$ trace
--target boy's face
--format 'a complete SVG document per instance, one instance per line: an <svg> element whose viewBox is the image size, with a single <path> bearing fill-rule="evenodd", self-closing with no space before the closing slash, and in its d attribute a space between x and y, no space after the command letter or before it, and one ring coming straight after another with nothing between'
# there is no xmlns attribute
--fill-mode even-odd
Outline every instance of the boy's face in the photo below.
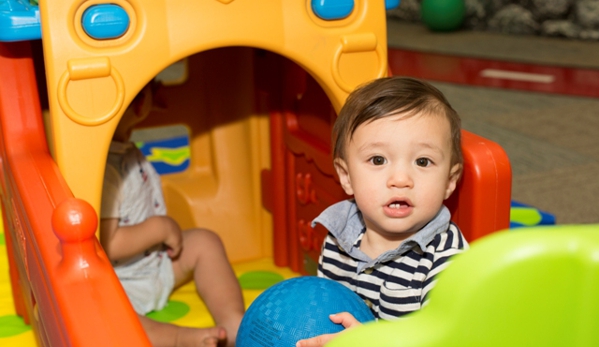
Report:
<svg viewBox="0 0 599 347"><path fill-rule="evenodd" d="M355 200L363 216L368 232L374 231L388 241L399 241L416 232L429 222L439 211L444 200L449 197L454 190L459 176L460 164L451 166L452 148L450 125L445 117L418 114L408 118L401 114L386 117L360 125L346 145L346 159L336 159L335 166L340 178L341 185L347 194L354 195Z"/></svg>

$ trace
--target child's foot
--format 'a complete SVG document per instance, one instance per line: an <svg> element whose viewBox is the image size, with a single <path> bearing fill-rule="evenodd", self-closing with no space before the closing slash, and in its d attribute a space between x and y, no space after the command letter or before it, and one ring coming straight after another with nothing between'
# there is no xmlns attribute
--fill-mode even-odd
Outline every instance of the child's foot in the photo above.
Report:
<svg viewBox="0 0 599 347"><path fill-rule="evenodd" d="M179 327L177 334L176 343L176 347L217 347L220 343L225 342L227 337L225 329L220 327L208 328L195 328Z"/></svg>

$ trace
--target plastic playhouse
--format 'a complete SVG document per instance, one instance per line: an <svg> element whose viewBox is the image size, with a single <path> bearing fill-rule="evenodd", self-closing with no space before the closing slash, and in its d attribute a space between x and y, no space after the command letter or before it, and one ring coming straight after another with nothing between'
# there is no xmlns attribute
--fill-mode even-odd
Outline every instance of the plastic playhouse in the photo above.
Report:
<svg viewBox="0 0 599 347"><path fill-rule="evenodd" d="M397 5L396 1L339 0L335 1L239 0L104 0L39 1L39 6L23 0L0 1L0 161L0 187L6 244L15 309L33 329L39 346L139 346L150 345L95 235L105 162L113 132L128 104L143 86L156 77L163 82L159 105L142 125L137 140L141 146L154 142L147 155L172 168L161 175L169 213L185 228L199 225L219 232L233 264L272 258L275 265L302 274L313 273L325 230L311 228L309 222L327 206L346 197L336 181L330 154L330 130L336 114L350 91L360 84L388 74L385 9ZM463 178L448 205L469 242L509 226L511 179L510 164L504 151L496 144L464 130L463 143L465 165Z"/></svg>

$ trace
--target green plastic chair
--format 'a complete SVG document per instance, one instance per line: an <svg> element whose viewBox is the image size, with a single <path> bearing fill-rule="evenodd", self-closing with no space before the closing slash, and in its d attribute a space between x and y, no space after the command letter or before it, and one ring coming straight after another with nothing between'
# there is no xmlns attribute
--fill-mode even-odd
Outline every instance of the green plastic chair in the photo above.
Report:
<svg viewBox="0 0 599 347"><path fill-rule="evenodd" d="M499 232L474 242L470 250L455 257L453 262L439 277L436 287L431 291L429 304L419 311L393 322L374 322L346 331L329 343L326 347L394 347L417 346L421 347L474 346L494 347L539 346L599 346L599 225L586 225L539 227Z"/></svg>

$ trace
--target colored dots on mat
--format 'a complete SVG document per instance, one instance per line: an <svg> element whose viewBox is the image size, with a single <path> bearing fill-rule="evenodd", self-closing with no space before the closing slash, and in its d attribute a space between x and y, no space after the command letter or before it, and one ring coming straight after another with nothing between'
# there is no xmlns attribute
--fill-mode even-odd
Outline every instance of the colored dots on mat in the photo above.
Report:
<svg viewBox="0 0 599 347"><path fill-rule="evenodd" d="M29 325L25 324L22 318L16 315L5 315L0 317L0 338L12 337L26 332L32 329Z"/></svg>
<svg viewBox="0 0 599 347"><path fill-rule="evenodd" d="M255 289L259 290L266 289L270 287L275 284L284 280L283 276L277 273L269 271L252 271L242 274L239 278L239 282L242 289Z"/></svg>
<svg viewBox="0 0 599 347"><path fill-rule="evenodd" d="M177 301L173 301L169 300L166 306L162 310L158 311L153 311L147 314L147 317L160 322L172 322L185 316L190 310L189 306L183 302Z"/></svg>

